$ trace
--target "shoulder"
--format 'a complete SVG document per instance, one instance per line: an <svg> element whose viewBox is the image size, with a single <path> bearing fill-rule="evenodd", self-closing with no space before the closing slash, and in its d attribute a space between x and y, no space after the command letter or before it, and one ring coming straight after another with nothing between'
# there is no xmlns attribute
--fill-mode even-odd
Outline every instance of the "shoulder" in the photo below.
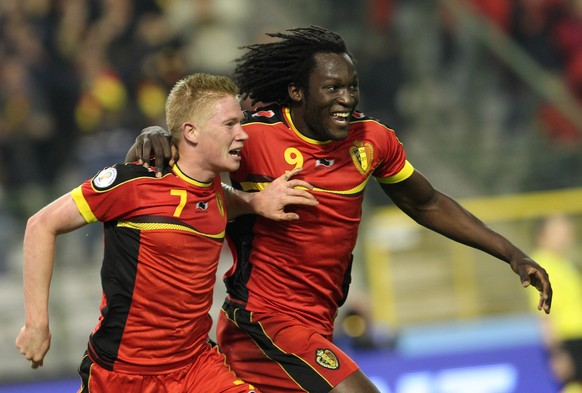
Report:
<svg viewBox="0 0 582 393"><path fill-rule="evenodd" d="M268 124L275 124L283 122L282 108L278 105L272 105L264 107L258 108L253 111L245 111L243 123L246 125L255 123Z"/></svg>
<svg viewBox="0 0 582 393"><path fill-rule="evenodd" d="M373 127L378 127L392 131L394 131L390 127L379 120L373 117L368 115L361 111L357 110L352 113L350 120L350 124L357 125L367 125Z"/></svg>
<svg viewBox="0 0 582 393"><path fill-rule="evenodd" d="M350 126L352 130L358 133L363 133L369 136L376 135L380 137L397 138L396 133L393 129L383 122L360 111L354 111L350 119Z"/></svg>
<svg viewBox="0 0 582 393"><path fill-rule="evenodd" d="M134 179L146 177L155 178L155 171L137 164L129 163L124 164L116 164L112 166L106 167L94 176L91 182L94 188L98 190L107 190Z"/></svg>

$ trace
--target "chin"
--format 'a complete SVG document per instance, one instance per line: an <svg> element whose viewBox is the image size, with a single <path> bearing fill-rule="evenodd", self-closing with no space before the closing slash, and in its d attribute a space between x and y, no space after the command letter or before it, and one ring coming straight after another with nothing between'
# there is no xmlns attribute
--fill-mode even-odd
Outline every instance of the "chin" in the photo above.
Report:
<svg viewBox="0 0 582 393"><path fill-rule="evenodd" d="M328 136L330 140L339 141L344 140L348 137L349 133L347 129L344 131L329 132Z"/></svg>
<svg viewBox="0 0 582 393"><path fill-rule="evenodd" d="M231 166L224 171L230 172L233 172L239 169L240 167L240 162L235 163L237 164L229 165Z"/></svg>

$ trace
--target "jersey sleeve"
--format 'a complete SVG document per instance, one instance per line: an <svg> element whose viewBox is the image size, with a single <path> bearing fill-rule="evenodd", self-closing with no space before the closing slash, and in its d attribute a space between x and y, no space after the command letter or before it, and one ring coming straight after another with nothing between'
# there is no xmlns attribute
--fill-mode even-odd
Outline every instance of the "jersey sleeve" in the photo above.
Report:
<svg viewBox="0 0 582 393"><path fill-rule="evenodd" d="M379 126L384 127L384 131L380 133L380 137L378 143L383 154L380 164L375 169L373 174L377 181L382 184L392 184L400 182L411 176L414 171L414 167L407 159L404 147L393 130L379 123Z"/></svg>
<svg viewBox="0 0 582 393"><path fill-rule="evenodd" d="M99 221L104 222L119 219L124 217L135 211L139 197L137 187L139 180L145 177L154 177L155 175L149 170L138 165L128 164L117 164L110 167L106 167L91 179L86 181L76 188L72 190L71 195L79 211L87 223Z"/></svg>

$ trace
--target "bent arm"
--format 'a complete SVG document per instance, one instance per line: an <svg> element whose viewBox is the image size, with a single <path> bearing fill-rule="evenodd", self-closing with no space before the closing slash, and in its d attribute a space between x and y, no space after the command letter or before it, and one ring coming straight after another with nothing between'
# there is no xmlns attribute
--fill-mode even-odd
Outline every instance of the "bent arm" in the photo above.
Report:
<svg viewBox="0 0 582 393"><path fill-rule="evenodd" d="M540 291L540 299L539 308L549 312L551 304L552 291L548 276L545 270L506 238L493 230L451 198L435 189L427 179L419 172L415 171L408 179L396 184L383 184L382 189L394 202L399 208L419 224L453 240L471 247L478 249L510 264L513 271L520 276L520 280L524 286L533 285Z"/></svg>
<svg viewBox="0 0 582 393"><path fill-rule="evenodd" d="M25 314L25 324L16 340L16 344L20 351L27 359L32 361L32 367L35 368L42 365L43 359L50 346L50 338L48 308L49 293L54 263L54 257L56 237L60 234L68 232L87 224L78 210L70 194L66 194L42 209L28 220L24 236L23 249L24 265L23 269Z"/></svg>
<svg viewBox="0 0 582 393"><path fill-rule="evenodd" d="M284 174L273 181L263 190L259 192L243 192L223 183L223 187L228 213L228 219L233 219L241 215L248 214L257 214L273 220L284 221L290 221L299 219L299 215L294 212L286 212L285 207L289 205L295 205L314 206L318 204L317 200L308 190L313 189L312 185L304 181L296 179L290 179L302 170L298 168Z"/></svg>

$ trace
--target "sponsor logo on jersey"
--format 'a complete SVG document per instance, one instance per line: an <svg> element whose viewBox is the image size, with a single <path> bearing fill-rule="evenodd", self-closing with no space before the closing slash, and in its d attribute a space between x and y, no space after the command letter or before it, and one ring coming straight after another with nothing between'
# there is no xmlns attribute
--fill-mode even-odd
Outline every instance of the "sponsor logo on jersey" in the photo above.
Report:
<svg viewBox="0 0 582 393"><path fill-rule="evenodd" d="M329 167L333 165L334 165L335 161L334 159L329 160L324 158L319 158L321 159L316 159L316 163L315 165L316 167L319 166Z"/></svg>
<svg viewBox="0 0 582 393"><path fill-rule="evenodd" d="M329 369L334 370L339 368L339 361L334 353L329 349L316 349L316 362L323 367Z"/></svg>
<svg viewBox="0 0 582 393"><path fill-rule="evenodd" d="M352 114L353 117L357 119L361 119L365 117L365 114L361 112L354 111Z"/></svg>
<svg viewBox="0 0 582 393"><path fill-rule="evenodd" d="M372 164L374 152L372 147L369 143L365 143L360 141L355 141L353 146L352 144L349 151L352 158L354 164L358 170L362 175L366 175L370 172Z"/></svg>
<svg viewBox="0 0 582 393"><path fill-rule="evenodd" d="M252 114L251 117L261 117L270 118L274 116L275 116L275 114L273 110L261 110L263 111L258 111Z"/></svg>
<svg viewBox="0 0 582 393"><path fill-rule="evenodd" d="M206 211L208 208L208 202L202 201L198 201L196 204L196 210L201 210Z"/></svg>
<svg viewBox="0 0 582 393"><path fill-rule="evenodd" d="M97 188L103 189L110 186L115 181L117 174L116 168L110 167L103 169L100 173L96 175L93 181L94 186Z"/></svg>

